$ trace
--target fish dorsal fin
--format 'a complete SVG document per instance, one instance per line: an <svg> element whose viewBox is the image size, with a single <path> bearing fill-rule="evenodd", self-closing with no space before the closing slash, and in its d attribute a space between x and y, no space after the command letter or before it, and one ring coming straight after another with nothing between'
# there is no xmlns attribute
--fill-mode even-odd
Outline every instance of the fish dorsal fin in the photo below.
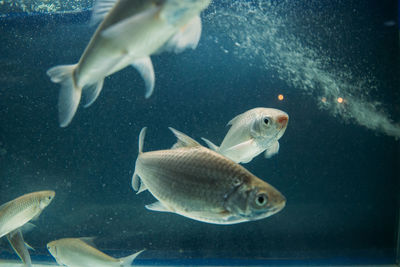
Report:
<svg viewBox="0 0 400 267"><path fill-rule="evenodd" d="M180 148L185 147L192 147L201 146L198 142L181 132L171 127L169 127L169 128L177 138L177 143L172 146L172 149Z"/></svg>
<svg viewBox="0 0 400 267"><path fill-rule="evenodd" d="M96 237L79 237L81 238L77 238L81 241L92 247L97 248L94 242L94 239L95 241Z"/></svg>
<svg viewBox="0 0 400 267"><path fill-rule="evenodd" d="M94 5L93 10L92 16L91 18L90 25L93 26L100 22L101 21L106 17L109 12L113 7L118 0L97 0Z"/></svg>
<svg viewBox="0 0 400 267"><path fill-rule="evenodd" d="M202 137L201 139L207 144L210 149L214 151L218 151L219 149L220 148L209 140L205 138Z"/></svg>
<svg viewBox="0 0 400 267"><path fill-rule="evenodd" d="M240 114L238 115L232 119L227 123L227 126L233 125L234 124L241 118L242 114Z"/></svg>

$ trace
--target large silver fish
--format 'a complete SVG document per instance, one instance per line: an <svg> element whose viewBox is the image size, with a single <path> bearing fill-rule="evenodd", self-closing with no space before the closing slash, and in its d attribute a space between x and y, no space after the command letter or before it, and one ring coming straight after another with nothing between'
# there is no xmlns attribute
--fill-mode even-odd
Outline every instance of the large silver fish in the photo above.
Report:
<svg viewBox="0 0 400 267"><path fill-rule="evenodd" d="M34 249L26 243L25 242L22 233L21 229L16 229L6 235L9 242L13 249L17 254L25 265L27 267L32 267L32 264L30 255L27 248Z"/></svg>
<svg viewBox="0 0 400 267"><path fill-rule="evenodd" d="M17 229L24 225L31 220L38 217L45 208L50 204L53 199L55 195L55 191L41 191L37 192L26 194L15 199L0 206L0 238Z"/></svg>
<svg viewBox="0 0 400 267"><path fill-rule="evenodd" d="M268 159L279 152L279 144L278 140L282 137L286 129L289 117L286 113L280 110L271 108L255 108L238 115L226 124L231 126L223 141L219 147L214 144L210 141L204 138L202 138L211 149L229 158L238 163L248 163L256 156L265 151L264 156Z"/></svg>
<svg viewBox="0 0 400 267"><path fill-rule="evenodd" d="M149 56L164 51L180 52L187 48L196 48L201 34L201 20L198 14L210 4L211 0L98 0L94 8L93 21L98 21L104 19L97 29L77 64L58 66L49 69L47 73L53 82L62 84L58 102L60 127L65 127L70 123L77 109L83 89L86 96L85 108L89 106L96 100L102 88L104 78L130 65L137 69L145 81L147 99L152 94L155 82L153 66Z"/></svg>
<svg viewBox="0 0 400 267"><path fill-rule="evenodd" d="M105 254L87 243L92 240L85 238L66 238L53 241L47 244L47 248L52 255L56 260L58 264L65 266L72 267L126 267L131 266L133 261L143 250L124 258L114 258Z"/></svg>
<svg viewBox="0 0 400 267"><path fill-rule="evenodd" d="M278 190L255 176L238 164L215 152L202 146L193 139L174 129L170 128L179 141L171 149L143 153L142 150L146 128L142 128L139 138L139 155L136 161L136 166L132 181L132 187L139 193L147 189L159 201L145 207L150 210L176 213L195 220L216 224L232 224L262 219L279 212L285 205L286 199Z"/></svg>

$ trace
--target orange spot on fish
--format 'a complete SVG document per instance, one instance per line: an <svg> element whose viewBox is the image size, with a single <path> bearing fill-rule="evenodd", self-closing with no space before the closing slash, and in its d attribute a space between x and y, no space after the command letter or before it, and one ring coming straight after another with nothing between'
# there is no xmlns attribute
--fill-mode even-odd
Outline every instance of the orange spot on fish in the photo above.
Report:
<svg viewBox="0 0 400 267"><path fill-rule="evenodd" d="M277 122L283 126L285 126L287 124L288 120L288 116L284 115L282 115L277 118Z"/></svg>
<svg viewBox="0 0 400 267"><path fill-rule="evenodd" d="M281 94L278 95L278 100L282 101L284 98L285 97Z"/></svg>
<svg viewBox="0 0 400 267"><path fill-rule="evenodd" d="M343 103L344 99L342 97L338 97L337 100L338 103Z"/></svg>

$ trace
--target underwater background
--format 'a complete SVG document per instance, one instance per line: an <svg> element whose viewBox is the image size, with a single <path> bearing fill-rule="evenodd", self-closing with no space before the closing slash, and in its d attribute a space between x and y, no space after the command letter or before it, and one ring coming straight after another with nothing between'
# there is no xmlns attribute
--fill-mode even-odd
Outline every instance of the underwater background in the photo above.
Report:
<svg viewBox="0 0 400 267"><path fill-rule="evenodd" d="M138 259L278 259L293 260L322 259L394 263L396 258L399 204L399 166L400 108L399 33L397 7L393 1L273 1L223 1L214 2L202 15L203 31L198 48L178 54L165 53L152 57L156 76L156 87L151 99L145 99L143 80L133 68L127 68L107 78L101 95L90 108L80 107L68 128L59 128L57 118L57 102L59 86L50 82L45 72L53 65L76 63L96 28L88 27L90 2L81 10L38 10L21 11L1 1L0 38L0 204L26 193L47 189L56 190L56 198L35 223L35 230L25 234L25 240L37 250L31 256L49 255L45 246L47 242L64 237L95 236L97 246L103 250L126 255L143 248L148 249ZM280 142L280 153L269 159L259 156L243 166L281 191L287 199L287 205L281 212L263 220L233 225L217 225L202 223L174 214L151 212L143 206L155 201L148 192L137 196L130 186L138 150L138 137L141 127L148 126L144 151L170 148L176 140L167 127L173 127L200 141L201 136L220 144L228 129L226 123L235 116L253 107L269 107L281 109L290 115L288 127ZM17 257L3 252L2 257ZM281 102L277 97L280 93L285 97ZM8 247L4 239L0 247Z"/></svg>

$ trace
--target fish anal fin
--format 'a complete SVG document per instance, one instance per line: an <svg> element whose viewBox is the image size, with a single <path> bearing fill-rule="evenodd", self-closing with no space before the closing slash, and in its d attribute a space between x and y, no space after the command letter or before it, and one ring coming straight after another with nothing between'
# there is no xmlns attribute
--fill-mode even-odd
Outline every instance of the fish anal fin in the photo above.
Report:
<svg viewBox="0 0 400 267"><path fill-rule="evenodd" d="M159 201L155 202L151 204L145 206L146 208L147 209L152 211L167 212L174 212L174 211L167 207Z"/></svg>
<svg viewBox="0 0 400 267"><path fill-rule="evenodd" d="M255 140L254 139L250 139L246 141L238 144L234 146L230 147L229 148L224 150L223 152L231 152L235 151L237 153L245 153L245 152L248 148L254 144Z"/></svg>
<svg viewBox="0 0 400 267"><path fill-rule="evenodd" d="M104 79L103 79L98 82L84 87L83 94L84 92L86 102L84 106L86 108L93 104L99 95L103 86L104 82Z"/></svg>
<svg viewBox="0 0 400 267"><path fill-rule="evenodd" d="M173 149L184 147L192 147L201 146L199 143L190 137L179 131L171 127L169 127L169 128L177 138L177 143L172 146L172 150Z"/></svg>
<svg viewBox="0 0 400 267"><path fill-rule="evenodd" d="M145 98L149 98L152 94L154 90L155 82L155 77L153 65L151 60L150 57L143 57L145 58L138 59L131 63L132 66L139 72L145 83L146 92L145 93Z"/></svg>

